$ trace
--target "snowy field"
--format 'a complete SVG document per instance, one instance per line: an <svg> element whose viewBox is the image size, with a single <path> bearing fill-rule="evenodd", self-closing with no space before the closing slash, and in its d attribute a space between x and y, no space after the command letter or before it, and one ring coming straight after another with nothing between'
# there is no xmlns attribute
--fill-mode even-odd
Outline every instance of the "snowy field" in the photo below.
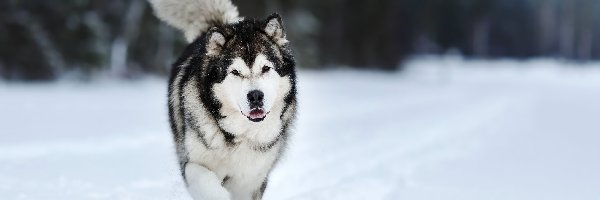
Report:
<svg viewBox="0 0 600 200"><path fill-rule="evenodd" d="M404 73L353 71L299 72L300 112L290 147L285 157L273 172L265 196L269 200L331 199L406 200L587 200L600 199L600 64L569 64L548 60L525 61L465 61L455 58L414 60ZM65 81L49 84L0 83L0 199L58 199L62 200L97 199L189 199L180 179L167 122L166 99L166 81L155 77L132 82L96 81L92 83Z"/></svg>

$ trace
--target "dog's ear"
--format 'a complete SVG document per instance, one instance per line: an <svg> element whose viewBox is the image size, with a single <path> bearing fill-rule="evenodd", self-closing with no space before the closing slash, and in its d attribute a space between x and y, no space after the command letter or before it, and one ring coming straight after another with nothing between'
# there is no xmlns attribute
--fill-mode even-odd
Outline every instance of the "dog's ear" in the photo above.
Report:
<svg viewBox="0 0 600 200"><path fill-rule="evenodd" d="M282 22L282 20L279 14L275 13L266 18L264 30L266 34L272 38L277 44L281 46L285 45L288 41L285 34Z"/></svg>
<svg viewBox="0 0 600 200"><path fill-rule="evenodd" d="M222 32L215 27L213 27L205 34L207 34L206 39L206 55L211 56L215 56L220 54L226 41L226 39Z"/></svg>

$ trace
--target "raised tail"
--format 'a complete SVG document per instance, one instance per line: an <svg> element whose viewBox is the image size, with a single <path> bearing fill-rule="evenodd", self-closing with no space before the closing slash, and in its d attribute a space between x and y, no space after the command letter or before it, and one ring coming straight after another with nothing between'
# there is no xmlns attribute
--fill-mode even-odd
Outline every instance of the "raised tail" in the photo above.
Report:
<svg viewBox="0 0 600 200"><path fill-rule="evenodd" d="M240 20L239 14L236 6L234 6L230 0L149 0L158 18L183 32L187 41L191 42L212 26L236 22Z"/></svg>

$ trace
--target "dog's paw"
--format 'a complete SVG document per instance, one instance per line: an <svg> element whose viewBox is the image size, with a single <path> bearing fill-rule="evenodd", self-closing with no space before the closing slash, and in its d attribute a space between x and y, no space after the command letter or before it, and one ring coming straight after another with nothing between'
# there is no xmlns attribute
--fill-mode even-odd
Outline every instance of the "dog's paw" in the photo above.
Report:
<svg viewBox="0 0 600 200"><path fill-rule="evenodd" d="M230 194L222 185L221 187L221 182L213 172L197 164L189 163L186 166L185 177L186 175L187 187L188 191L193 199L198 200L231 200Z"/></svg>
<svg viewBox="0 0 600 200"><path fill-rule="evenodd" d="M193 199L198 200L228 200L232 199L230 194L224 187L220 186L201 184L190 184L188 187L188 191Z"/></svg>

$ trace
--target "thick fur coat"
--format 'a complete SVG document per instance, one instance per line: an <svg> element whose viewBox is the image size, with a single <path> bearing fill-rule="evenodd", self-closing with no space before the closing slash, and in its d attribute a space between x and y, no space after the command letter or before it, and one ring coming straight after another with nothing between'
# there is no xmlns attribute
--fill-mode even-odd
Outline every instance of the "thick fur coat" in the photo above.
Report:
<svg viewBox="0 0 600 200"><path fill-rule="evenodd" d="M290 127L295 118L296 108L296 85L295 64L279 15L274 14L262 20L238 18L236 7L226 0L153 0L151 2L157 16L164 21L181 30L191 42L173 66L168 91L170 122L182 174L189 192L194 199L238 199L242 200L261 199L267 185L269 174L285 149Z"/></svg>

